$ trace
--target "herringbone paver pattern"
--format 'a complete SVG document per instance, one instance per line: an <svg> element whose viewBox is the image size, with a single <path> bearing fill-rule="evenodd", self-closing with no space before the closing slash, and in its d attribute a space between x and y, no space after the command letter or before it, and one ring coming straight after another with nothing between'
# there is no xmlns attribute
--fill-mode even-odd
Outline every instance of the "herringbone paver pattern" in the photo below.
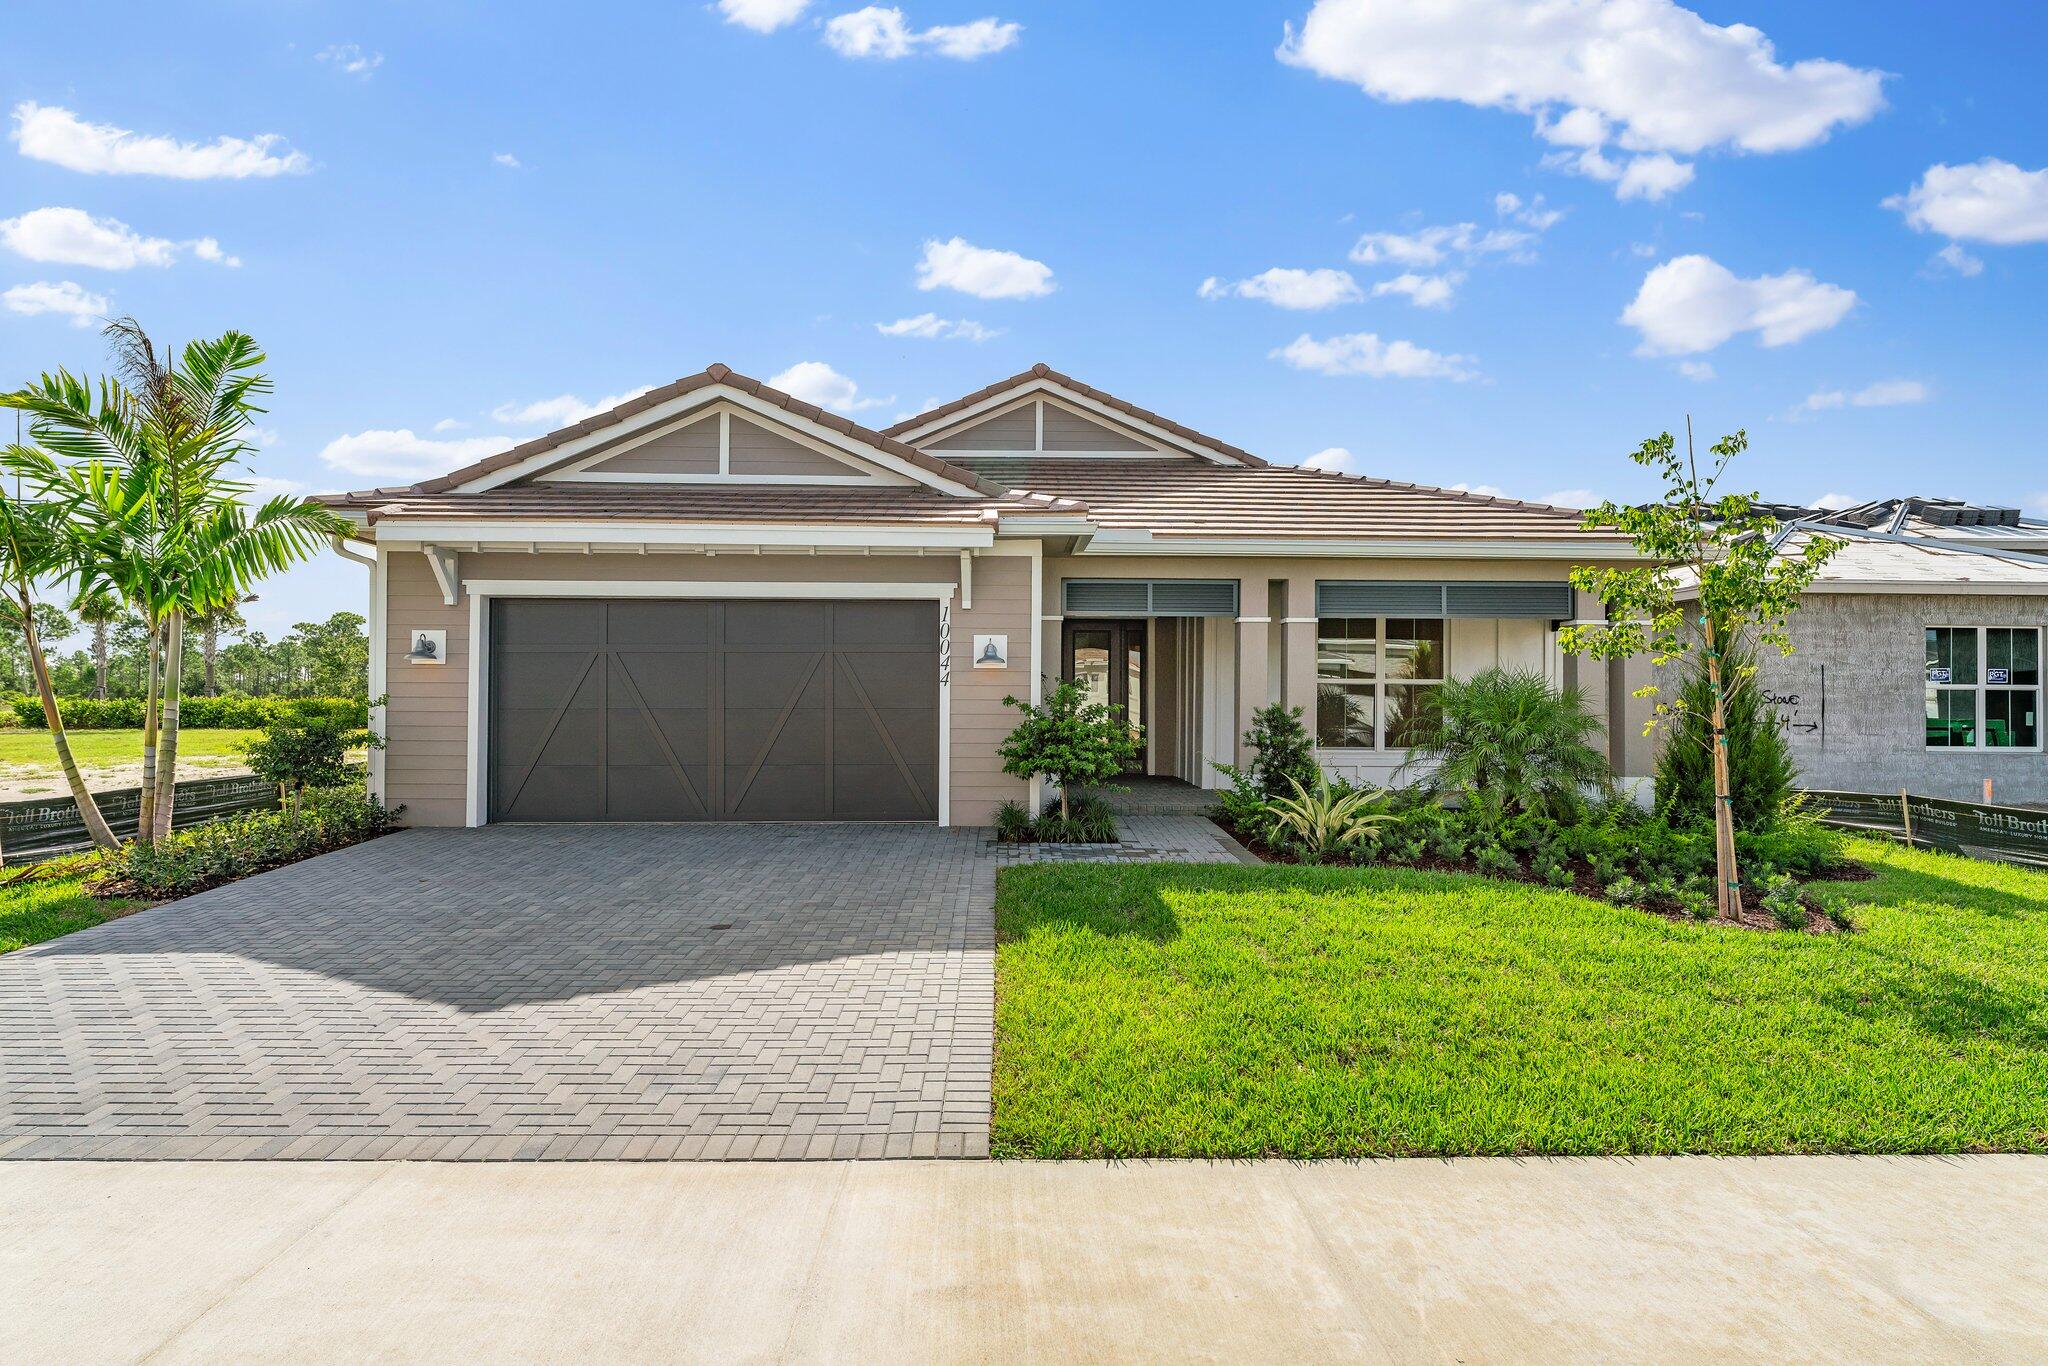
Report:
<svg viewBox="0 0 2048 1366"><path fill-rule="evenodd" d="M999 862L1056 855L991 846L984 831L908 826L522 826L408 831L0 958L0 1157L549 1159L983 1156L987 1153L993 1016L993 872ZM1140 816L1126 820L1127 846L1093 856L1227 860L1230 848L1205 821Z"/></svg>

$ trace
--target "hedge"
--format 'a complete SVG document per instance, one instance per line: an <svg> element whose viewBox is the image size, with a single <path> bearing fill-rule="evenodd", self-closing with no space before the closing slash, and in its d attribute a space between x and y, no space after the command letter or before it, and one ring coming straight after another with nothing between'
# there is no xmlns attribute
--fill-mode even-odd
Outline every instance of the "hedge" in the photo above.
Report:
<svg viewBox="0 0 2048 1366"><path fill-rule="evenodd" d="M276 719L336 719L352 727L367 726L367 703L362 699L228 696L185 696L180 701L181 726L196 729L257 729ZM67 697L59 699L59 712L67 729L137 729L143 725L143 699ZM35 729L46 728L40 700L25 696L11 699L8 704L20 726Z"/></svg>

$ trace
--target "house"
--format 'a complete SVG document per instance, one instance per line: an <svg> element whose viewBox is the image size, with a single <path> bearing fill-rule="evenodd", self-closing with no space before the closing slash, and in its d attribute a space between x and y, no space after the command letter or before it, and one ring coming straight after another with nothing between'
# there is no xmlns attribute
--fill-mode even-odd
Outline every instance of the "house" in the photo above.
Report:
<svg viewBox="0 0 2048 1366"><path fill-rule="evenodd" d="M1781 720L1804 786L1824 790L1913 794L2006 803L2048 803L2048 754L2043 751L2041 659L2048 619L2048 521L2024 518L2017 509L1974 506L1951 500L1904 497L1839 510L1769 507L1780 520L1779 545L1791 553L1819 534L1841 542L1788 623L1795 653L1760 652L1757 677ZM1618 670L1609 693L1619 773L1639 777L1654 772L1655 740L1642 734L1652 701L1631 696L1657 673L1641 658Z"/></svg>
<svg viewBox="0 0 2048 1366"><path fill-rule="evenodd" d="M1555 631L1579 610L1566 578L1573 565L1628 557L1626 542L1582 529L1577 511L1278 465L1041 365L877 432L718 365L437 479L323 499L354 522L371 562L371 689L389 747L372 755L372 788L419 824L610 820L903 820L985 825L1000 802L1035 795L1001 770L997 747L1018 719L1005 697L1039 699L1047 678L1073 677L1144 725L1143 771L1213 787L1254 711L1275 700L1304 708L1332 772L1386 782L1403 762L1407 732L1436 683L1503 663L1583 686L1605 712L1606 669L1560 656Z"/></svg>

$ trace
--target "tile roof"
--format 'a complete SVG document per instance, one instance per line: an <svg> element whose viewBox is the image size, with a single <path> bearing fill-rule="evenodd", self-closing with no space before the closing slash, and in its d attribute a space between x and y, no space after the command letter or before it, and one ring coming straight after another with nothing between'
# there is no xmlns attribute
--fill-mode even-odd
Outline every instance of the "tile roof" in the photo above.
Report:
<svg viewBox="0 0 2048 1366"><path fill-rule="evenodd" d="M1582 531L1580 511L1475 494L1288 466L1230 467L1191 461L1041 457L1014 459L980 457L960 460L1007 488L1072 498L1086 505L1088 521L1102 528L1151 532L1159 537L1364 539L1525 538L1573 540L1614 534Z"/></svg>
<svg viewBox="0 0 2048 1366"><path fill-rule="evenodd" d="M1085 508L1071 500L1015 492L964 498L919 486L868 487L801 485L570 483L512 484L481 492L439 493L393 490L327 496L327 504L340 510L364 512L371 523L390 517L491 520L546 519L767 523L800 522L924 525L978 525L1002 515L1085 515Z"/></svg>
<svg viewBox="0 0 2048 1366"><path fill-rule="evenodd" d="M1266 461L1246 451L1091 386L1040 363L1016 375L892 425L884 431L892 437L927 425L936 420L1002 394L1034 380L1046 380L1124 414L1168 431L1185 440L1205 447L1246 465L1257 467L1266 465Z"/></svg>
<svg viewBox="0 0 2048 1366"><path fill-rule="evenodd" d="M974 487L973 474L939 458L715 363L703 371L681 378L578 422L523 443L455 471L408 486L404 491L419 493L441 493L609 427L653 407L696 390L719 385L729 386L956 483ZM365 494L323 495L321 502L340 497L357 498ZM365 490L365 493L391 493L399 490Z"/></svg>

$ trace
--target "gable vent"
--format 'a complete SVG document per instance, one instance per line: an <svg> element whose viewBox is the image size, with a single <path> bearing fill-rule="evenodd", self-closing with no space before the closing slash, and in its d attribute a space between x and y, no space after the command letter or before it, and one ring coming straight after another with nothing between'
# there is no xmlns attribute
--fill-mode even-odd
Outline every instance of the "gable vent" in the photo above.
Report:
<svg viewBox="0 0 2048 1366"><path fill-rule="evenodd" d="M1568 583L1458 583L1321 581L1316 587L1316 606L1319 617L1526 618L1558 621L1572 618L1572 591Z"/></svg>
<svg viewBox="0 0 2048 1366"><path fill-rule="evenodd" d="M1063 580L1062 612L1067 616L1181 617L1204 616L1236 617L1238 608L1238 585L1236 580Z"/></svg>

